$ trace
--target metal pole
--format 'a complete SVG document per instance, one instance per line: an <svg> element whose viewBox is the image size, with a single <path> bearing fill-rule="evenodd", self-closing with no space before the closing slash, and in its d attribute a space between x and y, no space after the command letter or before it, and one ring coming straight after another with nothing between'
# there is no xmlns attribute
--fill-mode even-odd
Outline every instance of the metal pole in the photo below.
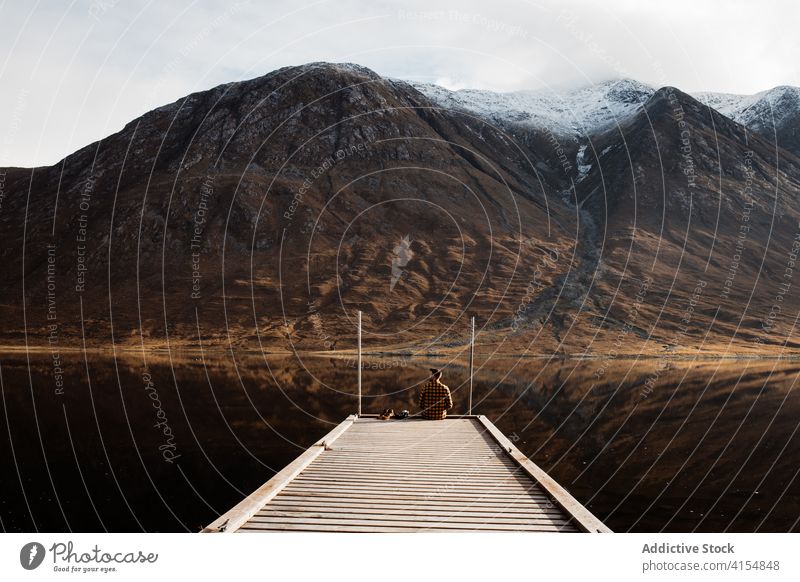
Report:
<svg viewBox="0 0 800 582"><path fill-rule="evenodd" d="M473 376L474 360L475 329L475 318L474 315L471 319L471 333L470 354L469 369L470 367L469 376L469 397L468 414L471 415L472 411Z"/></svg>
<svg viewBox="0 0 800 582"><path fill-rule="evenodd" d="M358 416L362 416L362 313L359 309L358 314L358 382L357 380L358 388Z"/></svg>

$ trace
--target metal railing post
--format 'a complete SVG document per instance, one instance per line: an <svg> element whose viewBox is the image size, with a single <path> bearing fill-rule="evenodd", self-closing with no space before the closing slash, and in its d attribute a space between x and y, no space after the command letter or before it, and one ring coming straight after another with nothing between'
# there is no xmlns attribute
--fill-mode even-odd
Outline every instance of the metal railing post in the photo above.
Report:
<svg viewBox="0 0 800 582"><path fill-rule="evenodd" d="M473 379L474 357L475 331L475 318L474 315L471 319L471 335L470 350L469 373L469 393L468 414L472 416L473 388Z"/></svg>
<svg viewBox="0 0 800 582"><path fill-rule="evenodd" d="M357 382L358 386L358 416L362 416L362 313L359 309L358 314L358 378Z"/></svg>

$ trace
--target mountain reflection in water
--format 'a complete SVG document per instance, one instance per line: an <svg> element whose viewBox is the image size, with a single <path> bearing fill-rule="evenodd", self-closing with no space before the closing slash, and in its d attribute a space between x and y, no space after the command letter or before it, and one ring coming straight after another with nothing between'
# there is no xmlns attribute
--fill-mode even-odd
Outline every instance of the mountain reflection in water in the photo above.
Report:
<svg viewBox="0 0 800 582"><path fill-rule="evenodd" d="M3 474L0 496L0 517L5 531L196 531L235 504L356 409L356 370L352 360L339 358L238 356L235 362L230 354L169 356L148 354L62 356L64 394L57 394L50 354L0 353L4 433L0 446ZM487 416L527 454L615 531L797 531L800 508L798 474L800 400L794 388L800 363L762 360L689 362L654 360L561 360L477 358L473 411ZM468 370L443 359L399 358L368 358L364 372L364 413L415 407L415 395L431 364L444 368L444 380L453 390L457 414L466 412Z"/></svg>

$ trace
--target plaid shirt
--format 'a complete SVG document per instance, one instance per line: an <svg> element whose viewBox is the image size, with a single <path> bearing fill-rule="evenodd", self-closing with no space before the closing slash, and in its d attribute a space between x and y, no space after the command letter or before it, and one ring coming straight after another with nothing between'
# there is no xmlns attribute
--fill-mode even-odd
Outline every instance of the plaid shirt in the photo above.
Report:
<svg viewBox="0 0 800 582"><path fill-rule="evenodd" d="M423 417L427 419L436 420L444 419L446 416L446 411L454 406L449 388L438 380L433 379L429 379L422 387L420 391L419 402Z"/></svg>

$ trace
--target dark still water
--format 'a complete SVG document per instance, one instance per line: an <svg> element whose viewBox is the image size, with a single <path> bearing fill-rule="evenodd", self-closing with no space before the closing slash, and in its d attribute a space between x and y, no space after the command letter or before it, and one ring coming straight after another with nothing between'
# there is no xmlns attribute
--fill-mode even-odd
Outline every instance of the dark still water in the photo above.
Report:
<svg viewBox="0 0 800 582"><path fill-rule="evenodd" d="M2 382L0 520L5 531L196 531L234 505L355 409L356 369L346 359L236 357L222 353L200 357L159 355L63 356L58 383L50 355L0 354ZM475 412L487 415L533 459L615 531L797 531L800 514L800 436L800 396L794 388L800 365L794 362L754 361L595 361L477 358ZM377 412L386 407L414 409L411 401L433 360L370 359L364 373L365 412ZM436 359L454 393L457 413L466 412L465 368Z"/></svg>

